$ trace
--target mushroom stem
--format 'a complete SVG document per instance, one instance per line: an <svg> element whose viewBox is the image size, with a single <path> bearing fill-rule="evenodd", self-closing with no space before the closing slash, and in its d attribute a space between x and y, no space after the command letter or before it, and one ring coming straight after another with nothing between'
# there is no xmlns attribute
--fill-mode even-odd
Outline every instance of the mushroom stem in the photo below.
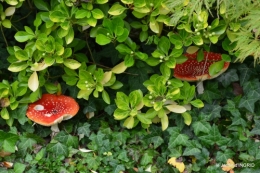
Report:
<svg viewBox="0 0 260 173"><path fill-rule="evenodd" d="M197 86L197 91L199 95L204 93L204 90L203 81L199 81L198 80L197 84L196 88Z"/></svg>
<svg viewBox="0 0 260 173"><path fill-rule="evenodd" d="M58 123L54 124L51 126L52 133L53 132L59 133L57 132L61 131L59 130Z"/></svg>

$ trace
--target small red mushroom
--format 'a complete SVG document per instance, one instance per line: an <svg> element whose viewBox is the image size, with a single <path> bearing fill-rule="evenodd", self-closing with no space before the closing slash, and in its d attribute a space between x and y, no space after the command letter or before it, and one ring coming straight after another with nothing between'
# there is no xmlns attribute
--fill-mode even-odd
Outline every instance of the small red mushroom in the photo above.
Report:
<svg viewBox="0 0 260 173"><path fill-rule="evenodd" d="M36 123L37 123L44 126L52 126L52 129L56 129L54 128L57 127L57 124L64 120L67 120L71 118L76 115L79 109L79 106L77 102L72 98L68 96L63 95L47 94L43 94L41 99L33 103L29 104L26 114L28 118Z"/></svg>
<svg viewBox="0 0 260 173"><path fill-rule="evenodd" d="M209 73L209 69L210 65L218 61L222 61L221 54L209 52L203 52L204 54L204 59L198 63L197 58L197 52L196 52L192 54L185 53L187 54L183 54L188 58L188 60L181 64L177 64L174 70L174 77L175 77L184 81L194 82L198 82L197 89L198 93L201 94L203 93L203 86L202 81L215 78L221 74L226 71L229 66L230 62L225 62L223 67L222 70L213 76L212 77Z"/></svg>

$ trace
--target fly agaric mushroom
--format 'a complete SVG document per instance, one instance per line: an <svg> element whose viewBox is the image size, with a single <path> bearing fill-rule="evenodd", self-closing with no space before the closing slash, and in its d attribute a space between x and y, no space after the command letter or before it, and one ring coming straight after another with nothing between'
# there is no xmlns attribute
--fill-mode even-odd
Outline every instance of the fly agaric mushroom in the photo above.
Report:
<svg viewBox="0 0 260 173"><path fill-rule="evenodd" d="M226 71L230 63L229 62L225 62L223 67L218 73L213 76L212 77L209 73L209 69L210 65L214 63L222 60L221 55L221 54L209 52L203 52L204 56L203 60L199 62L197 60L197 52L196 52L192 54L187 54L189 53L184 54L188 59L188 60L181 64L177 64L174 70L174 77L175 77L184 81L195 82L197 82L197 88L198 94L202 94L204 90L202 81L209 79L212 79L217 77L221 74Z"/></svg>
<svg viewBox="0 0 260 173"><path fill-rule="evenodd" d="M67 120L71 118L75 115L76 115L79 109L79 106L77 102L72 98L68 96L63 95L47 94L43 94L41 99L33 103L29 104L26 114L28 118L36 123L37 123L44 126L52 126L52 131L59 131L57 124L64 120Z"/></svg>

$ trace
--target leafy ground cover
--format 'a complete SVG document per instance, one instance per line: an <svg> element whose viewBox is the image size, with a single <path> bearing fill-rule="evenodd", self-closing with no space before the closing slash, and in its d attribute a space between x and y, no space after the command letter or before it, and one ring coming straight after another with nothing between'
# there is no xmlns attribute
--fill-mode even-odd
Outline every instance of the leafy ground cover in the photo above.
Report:
<svg viewBox="0 0 260 173"><path fill-rule="evenodd" d="M178 0L174 1L160 0L125 0L117 1L97 0L93 1L65 0L56 1L30 0L2 0L0 6L1 21L0 50L1 57L0 66L0 104L1 108L0 129L0 172L28 173L41 172L64 173L80 172L105 173L142 173L205 172L214 173L225 172L256 173L260 171L260 84L259 77L260 69L258 64L260 48L259 35L260 27L254 16L258 16L260 5L258 1L240 1L234 0L220 1ZM41 98L42 93L60 93L76 99L80 107L78 114L73 118L59 124L60 131L54 134L50 128L36 124L27 118L26 113L29 104ZM231 62L228 70L217 78L204 81L204 91L201 95L196 92L197 83L182 81L173 77L175 66L188 60L183 54L198 52L197 61L203 60L203 51L221 53L222 60L212 64L209 71L211 75L218 73L226 62Z"/></svg>

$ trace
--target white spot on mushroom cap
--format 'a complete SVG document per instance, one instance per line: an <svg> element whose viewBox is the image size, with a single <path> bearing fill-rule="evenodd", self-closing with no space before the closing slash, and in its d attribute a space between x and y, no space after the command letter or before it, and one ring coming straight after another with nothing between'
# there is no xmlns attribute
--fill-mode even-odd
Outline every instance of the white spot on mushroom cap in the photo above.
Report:
<svg viewBox="0 0 260 173"><path fill-rule="evenodd" d="M44 110L44 106L42 105L37 105L33 108L35 109L33 110L40 111Z"/></svg>

